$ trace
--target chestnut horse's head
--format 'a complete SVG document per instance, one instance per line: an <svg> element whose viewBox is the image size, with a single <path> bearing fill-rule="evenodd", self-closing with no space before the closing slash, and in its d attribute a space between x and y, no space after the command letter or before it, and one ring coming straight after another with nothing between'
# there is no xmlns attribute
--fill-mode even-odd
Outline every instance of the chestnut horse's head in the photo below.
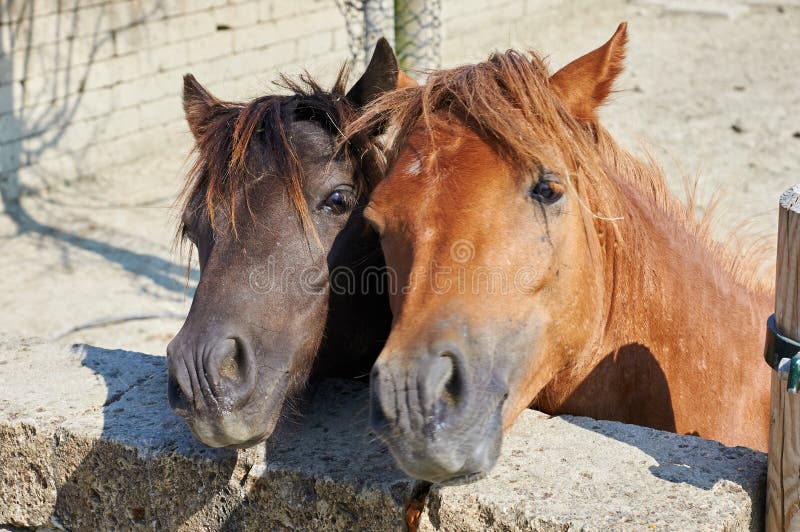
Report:
<svg viewBox="0 0 800 532"><path fill-rule="evenodd" d="M398 283L389 296L394 317L391 334L372 371L371 424L405 471L415 477L436 482L467 478L488 471L498 456L504 427L508 427L558 370L566 369L597 333L603 300L597 261L602 252L595 224L603 190L596 137L595 110L607 97L624 55L625 29L623 24L608 43L550 76L540 58L513 52L495 54L483 63L432 73L424 86L399 90L382 98L351 128L354 132L389 114L393 139L393 163L384 181L375 189L364 215L381 236L386 261Z"/></svg>
<svg viewBox="0 0 800 532"><path fill-rule="evenodd" d="M211 447L248 446L271 434L287 397L304 385L320 347L336 354L320 365L347 367L366 373L388 334L389 313L384 294L364 293L363 286L355 286L346 293L331 294L329 276L334 269L383 266L377 238L365 231L361 211L379 175L378 150L371 133L353 139L339 150L340 133L368 101L396 86L399 76L394 52L382 39L365 73L346 95L343 72L330 93L306 76L301 83L285 82L292 95L260 97L246 104L225 103L212 96L190 75L184 79L184 105L189 126L196 139L197 160L186 186L181 232L197 248L201 277L186 322L167 348L170 406L184 417L196 436Z"/></svg>

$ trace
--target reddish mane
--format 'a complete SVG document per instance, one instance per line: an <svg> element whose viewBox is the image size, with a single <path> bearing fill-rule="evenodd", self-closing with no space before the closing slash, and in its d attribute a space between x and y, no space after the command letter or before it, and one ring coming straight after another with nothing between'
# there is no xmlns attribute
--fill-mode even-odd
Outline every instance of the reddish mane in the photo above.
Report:
<svg viewBox="0 0 800 532"><path fill-rule="evenodd" d="M437 125L455 119L463 123L483 140L514 169L526 170L538 163L548 164L554 160L565 160L570 167L561 169L569 179L568 185L578 192L598 224L610 223L618 240L627 242L648 236L629 231L623 235L616 222L628 200L620 190L631 187L643 195L653 208L662 211L693 234L709 248L718 265L728 272L743 286L761 293L771 293L771 283L759 273L773 247L762 241L743 246L739 241L723 244L712 238L712 208L707 209L700 221L695 218L695 193L687 186L687 206L682 205L669 191L662 170L652 158L639 159L620 146L605 128L595 121L578 120L571 115L552 88L552 78L542 58L533 51L526 53L510 50L504 53L495 53L485 62L432 72L424 85L400 89L386 94L372 104L345 131L347 137L355 138L388 119L392 135L386 150L389 166L412 133L420 131L428 135L433 150L428 165L436 165L436 144L442 136L434 133Z"/></svg>

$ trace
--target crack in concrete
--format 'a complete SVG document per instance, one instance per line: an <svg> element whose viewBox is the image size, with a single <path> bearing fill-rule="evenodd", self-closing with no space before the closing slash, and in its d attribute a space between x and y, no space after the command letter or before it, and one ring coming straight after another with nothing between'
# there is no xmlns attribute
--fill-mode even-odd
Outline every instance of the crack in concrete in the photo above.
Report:
<svg viewBox="0 0 800 532"><path fill-rule="evenodd" d="M149 375L138 378L133 384L129 384L117 376L117 380L127 386L125 389L117 391L108 397L102 405L103 409L119 401L123 396L137 387L152 379L155 375Z"/></svg>

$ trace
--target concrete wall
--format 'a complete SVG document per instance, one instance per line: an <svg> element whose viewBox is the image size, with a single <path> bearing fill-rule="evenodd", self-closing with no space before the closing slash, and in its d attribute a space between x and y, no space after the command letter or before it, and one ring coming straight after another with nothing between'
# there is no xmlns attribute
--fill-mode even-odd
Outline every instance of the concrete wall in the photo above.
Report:
<svg viewBox="0 0 800 532"><path fill-rule="evenodd" d="M326 381L303 406L304 417L286 419L270 442L239 452L208 449L194 439L184 424L166 405L166 375L163 357L80 345L68 349L36 340L0 336L0 527L53 527L71 530L402 530L411 501L422 501L419 530L468 531L475 530L606 531L610 530L753 531L762 530L766 455L742 447L728 448L716 442L629 425L568 416L552 417L533 411L524 412L504 439L502 456L486 478L467 485L446 487L417 484L394 466L391 456L367 430L368 395L363 383Z"/></svg>

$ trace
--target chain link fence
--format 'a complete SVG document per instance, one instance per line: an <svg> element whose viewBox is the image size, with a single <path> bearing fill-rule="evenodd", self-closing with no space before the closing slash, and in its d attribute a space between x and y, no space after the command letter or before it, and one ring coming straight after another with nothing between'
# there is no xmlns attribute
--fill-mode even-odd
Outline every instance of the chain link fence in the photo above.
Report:
<svg viewBox="0 0 800 532"><path fill-rule="evenodd" d="M344 15L351 55L355 64L365 65L378 38L386 37L395 50L402 69L411 71L437 68L441 65L441 0L336 0L337 4Z"/></svg>
<svg viewBox="0 0 800 532"><path fill-rule="evenodd" d="M406 70L427 69L433 69L441 66L441 0L395 0L395 19L394 19L396 51L401 67Z"/></svg>

